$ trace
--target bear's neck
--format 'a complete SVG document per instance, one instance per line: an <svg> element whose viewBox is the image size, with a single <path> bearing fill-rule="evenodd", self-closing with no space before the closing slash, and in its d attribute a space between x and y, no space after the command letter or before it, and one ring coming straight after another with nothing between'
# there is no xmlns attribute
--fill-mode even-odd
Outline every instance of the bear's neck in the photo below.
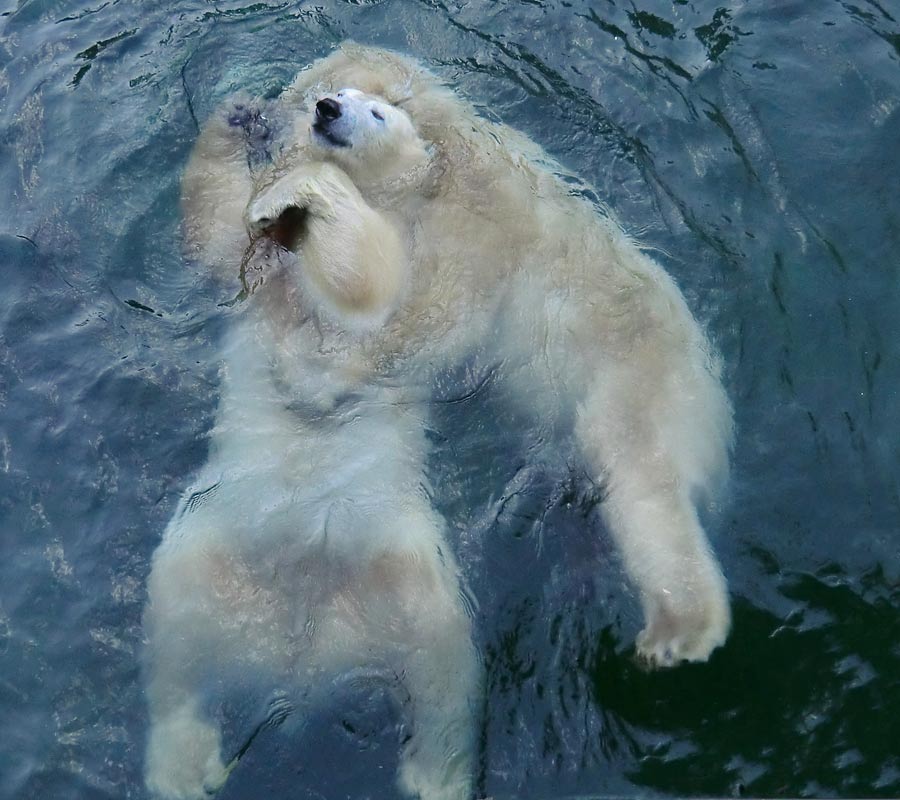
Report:
<svg viewBox="0 0 900 800"><path fill-rule="evenodd" d="M414 157L392 161L386 168L382 167L376 172L363 172L359 174L351 174L351 178L361 193L372 203L381 208L399 211L406 200L415 196L430 197L436 193L438 180L441 172L440 164L433 151L430 149L417 152Z"/></svg>

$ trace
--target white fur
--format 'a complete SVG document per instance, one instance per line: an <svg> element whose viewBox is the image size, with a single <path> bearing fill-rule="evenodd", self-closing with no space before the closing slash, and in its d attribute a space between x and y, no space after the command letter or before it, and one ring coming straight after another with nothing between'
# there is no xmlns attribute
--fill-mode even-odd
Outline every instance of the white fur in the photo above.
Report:
<svg viewBox="0 0 900 800"><path fill-rule="evenodd" d="M474 351L504 364L514 400L543 418L572 419L585 464L608 491L603 513L641 597L647 624L638 639L638 653L654 666L703 660L727 637L729 613L725 582L698 521L695 502L721 480L727 468L731 413L705 340L671 279L586 202L569 194L534 143L507 127L486 122L415 63L392 53L349 45L300 74L279 102L290 131L287 145L264 176L250 174L239 133L218 115L202 131L184 178L185 232L194 256L226 275L240 275L251 292L224 344L221 398L207 465L175 515L154 558L146 615L148 696L151 716L146 783L161 798L196 798L223 783L229 771L217 728L201 702L204 683L225 666L250 671L258 682L289 688L312 703L329 679L364 662L404 689L413 733L401 755L399 786L421 800L466 800L471 792L475 710L479 703L481 675L455 561L424 483L428 400L439 375ZM325 138L312 129L315 102L325 96L343 104L340 126ZM272 245L292 213L306 215L289 250Z"/></svg>

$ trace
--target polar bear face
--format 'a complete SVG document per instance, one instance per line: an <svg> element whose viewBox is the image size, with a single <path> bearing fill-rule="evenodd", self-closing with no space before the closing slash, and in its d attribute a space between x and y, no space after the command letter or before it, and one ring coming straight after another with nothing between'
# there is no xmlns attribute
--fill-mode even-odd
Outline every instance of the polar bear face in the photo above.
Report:
<svg viewBox="0 0 900 800"><path fill-rule="evenodd" d="M346 88L334 93L320 96L315 104L310 131L313 146L323 151L328 159L339 163L347 172L359 178L363 173L373 177L381 177L410 168L427 158L428 146L421 138L408 114L380 97L352 88Z"/></svg>

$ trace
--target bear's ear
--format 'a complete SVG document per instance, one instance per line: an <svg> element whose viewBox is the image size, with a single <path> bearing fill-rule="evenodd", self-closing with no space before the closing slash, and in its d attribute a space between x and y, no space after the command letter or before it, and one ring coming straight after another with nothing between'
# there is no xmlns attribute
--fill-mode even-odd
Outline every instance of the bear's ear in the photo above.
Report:
<svg viewBox="0 0 900 800"><path fill-rule="evenodd" d="M403 80L387 86L381 96L389 103L400 108L413 97L413 81L411 77L408 77Z"/></svg>

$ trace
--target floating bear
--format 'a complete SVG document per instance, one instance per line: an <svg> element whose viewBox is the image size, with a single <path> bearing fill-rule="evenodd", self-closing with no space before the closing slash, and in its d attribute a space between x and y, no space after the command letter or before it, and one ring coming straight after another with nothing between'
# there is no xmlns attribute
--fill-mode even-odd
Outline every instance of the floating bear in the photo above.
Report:
<svg viewBox="0 0 900 800"><path fill-rule="evenodd" d="M471 796L475 724L482 691L481 665L471 639L471 618L443 517L433 506L425 477L429 409L438 381L474 353L492 362L519 412L569 422L583 468L604 490L601 512L641 599L646 625L637 638L637 654L656 667L706 659L728 634L730 615L725 581L699 522L696 506L726 474L732 413L706 340L671 278L567 181L537 145L505 125L487 121L419 64L391 52L348 44L301 73L275 104L280 129L274 137L258 109L234 103L205 123L182 180L185 233L192 257L232 281L240 274L245 290L224 342L220 398L207 464L182 501L153 559L145 617L147 690L151 722L146 763L147 785L160 798L198 798L222 785L237 758L227 762L205 689L212 675L240 674L294 692L313 708L335 676L366 664L404 693L410 733L400 752L399 787L420 800L467 800Z"/></svg>

